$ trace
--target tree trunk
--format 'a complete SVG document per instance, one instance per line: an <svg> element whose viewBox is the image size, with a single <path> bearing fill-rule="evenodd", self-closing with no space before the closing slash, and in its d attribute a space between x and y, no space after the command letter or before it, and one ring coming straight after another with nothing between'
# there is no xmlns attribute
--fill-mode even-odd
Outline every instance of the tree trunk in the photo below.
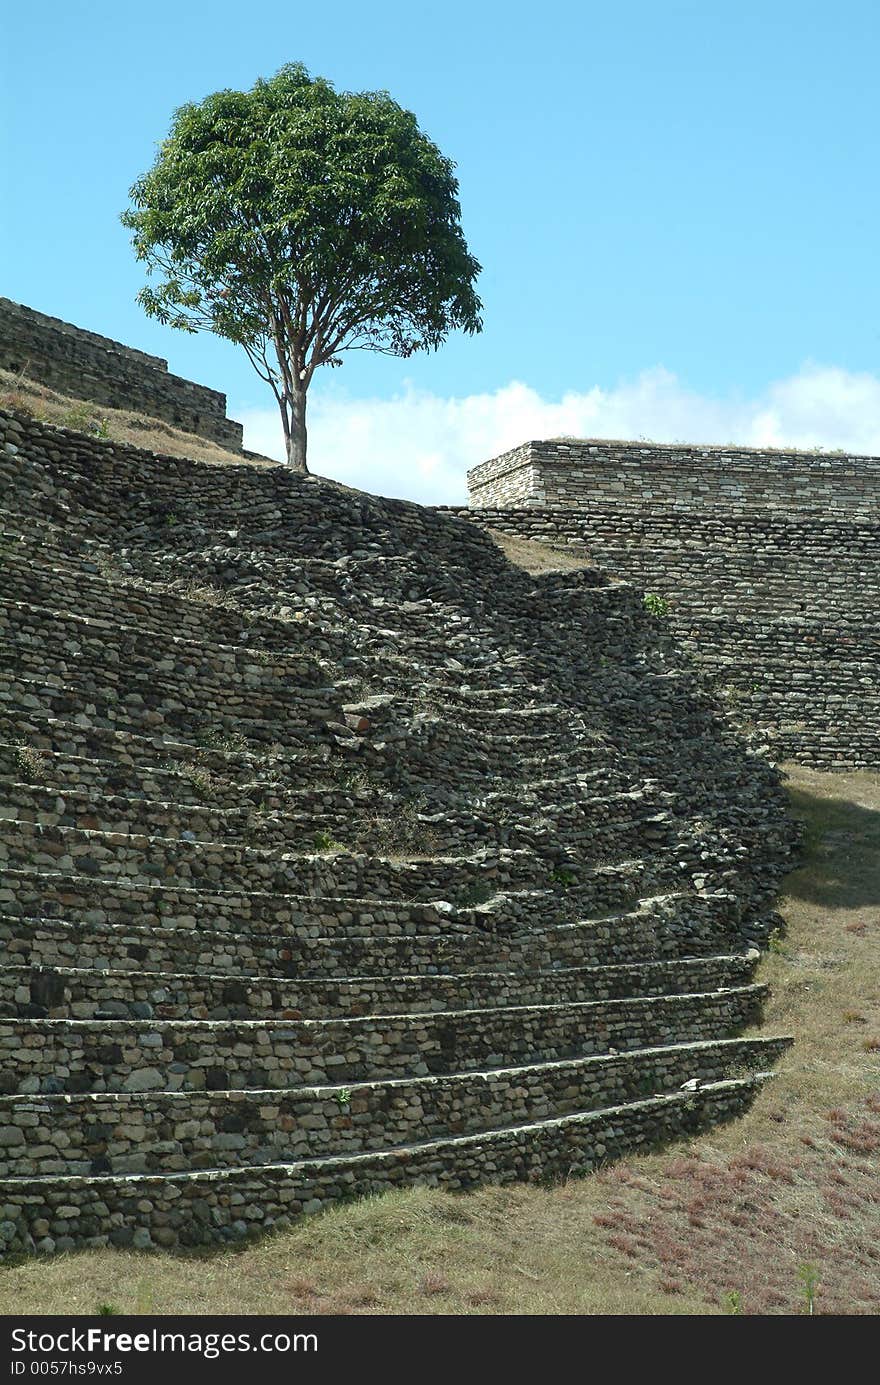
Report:
<svg viewBox="0 0 880 1385"><path fill-rule="evenodd" d="M290 425L286 441L288 466L302 474L309 474L306 461L307 441L306 414L306 387L297 384L289 397L290 415Z"/></svg>

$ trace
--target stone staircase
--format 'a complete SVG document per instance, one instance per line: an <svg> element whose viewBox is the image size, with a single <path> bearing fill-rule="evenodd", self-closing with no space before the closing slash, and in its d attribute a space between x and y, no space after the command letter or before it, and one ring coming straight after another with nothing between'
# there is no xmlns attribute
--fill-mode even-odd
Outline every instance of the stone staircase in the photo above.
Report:
<svg viewBox="0 0 880 1385"><path fill-rule="evenodd" d="M862 510L826 510L739 508L722 499L689 509L667 510L656 500L602 501L586 497L564 509L540 506L450 512L468 514L472 521L498 533L566 548L609 573L669 602L669 629L745 733L771 748L773 756L823 770L880 766L880 688L877 677L880 643L876 576L880 521L867 496ZM838 465L827 460L829 480Z"/></svg>
<svg viewBox="0 0 880 1385"><path fill-rule="evenodd" d="M692 679L686 661L630 588L581 572L535 579L516 568L469 522L276 470L214 468L126 449L0 411L0 1108L0 1242L8 1254L88 1245L195 1246L240 1240L342 1199L418 1180L447 1186L563 1176L741 1113L788 1040L739 1034L759 1019L764 990L752 981L757 949L776 922L773 897L793 845L775 770L747 751Z"/></svg>

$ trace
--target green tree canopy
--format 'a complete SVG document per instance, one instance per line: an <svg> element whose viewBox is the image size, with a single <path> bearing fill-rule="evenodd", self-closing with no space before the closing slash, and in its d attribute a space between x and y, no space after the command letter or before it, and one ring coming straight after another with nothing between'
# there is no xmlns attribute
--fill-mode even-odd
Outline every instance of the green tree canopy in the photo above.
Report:
<svg viewBox="0 0 880 1385"><path fill-rule="evenodd" d="M339 93L326 79L312 79L302 64L291 64L247 92L221 91L178 110L152 168L131 187L132 204L121 219L132 230L136 255L158 279L138 294L144 309L162 322L189 331L207 329L239 343L279 401L289 463L306 471L306 393L317 366L341 364L341 352L364 348L401 356L438 347L451 329L479 332L481 303L473 288L480 266L469 252L462 233L454 166L419 128L416 119L383 92Z"/></svg>

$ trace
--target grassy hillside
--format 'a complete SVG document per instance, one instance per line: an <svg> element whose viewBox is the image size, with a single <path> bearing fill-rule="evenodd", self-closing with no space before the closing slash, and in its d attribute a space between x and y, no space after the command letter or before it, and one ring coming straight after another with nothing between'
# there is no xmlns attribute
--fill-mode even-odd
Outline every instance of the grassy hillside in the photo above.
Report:
<svg viewBox="0 0 880 1385"><path fill-rule="evenodd" d="M791 766L790 785L794 809L807 822L806 855L790 879L783 908L788 932L775 940L761 970L774 989L767 1024L794 1032L798 1041L747 1118L698 1140L549 1188L489 1188L458 1198L421 1188L330 1211L297 1229L241 1252L188 1258L103 1251L11 1266L0 1274L0 1312L90 1313L103 1303L120 1312L543 1314L806 1313L811 1291L817 1313L876 1313L880 1308L880 1183L875 1175L880 1131L880 777L863 773L823 775Z"/></svg>
<svg viewBox="0 0 880 1385"><path fill-rule="evenodd" d="M0 407L26 413L40 421L168 455L224 465L252 462L257 466L272 461L253 454L249 457L226 449L219 444L176 428L170 423L139 413L81 400L59 393L20 374L0 369Z"/></svg>

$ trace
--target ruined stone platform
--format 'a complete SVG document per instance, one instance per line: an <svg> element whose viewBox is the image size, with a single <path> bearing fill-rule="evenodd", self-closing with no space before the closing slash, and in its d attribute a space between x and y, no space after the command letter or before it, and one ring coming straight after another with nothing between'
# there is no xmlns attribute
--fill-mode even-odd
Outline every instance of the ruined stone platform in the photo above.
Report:
<svg viewBox="0 0 880 1385"><path fill-rule="evenodd" d="M576 1173L742 1113L788 1040L756 1031L765 990L753 981L757 950L775 924L774 897L792 845L777 771L744 745L636 590L590 571L534 578L510 564L488 537L469 521L273 470L203 465L162 458L0 412L0 948L0 1239L7 1254L103 1245L196 1246L239 1241L346 1198L418 1181L449 1187Z"/></svg>

